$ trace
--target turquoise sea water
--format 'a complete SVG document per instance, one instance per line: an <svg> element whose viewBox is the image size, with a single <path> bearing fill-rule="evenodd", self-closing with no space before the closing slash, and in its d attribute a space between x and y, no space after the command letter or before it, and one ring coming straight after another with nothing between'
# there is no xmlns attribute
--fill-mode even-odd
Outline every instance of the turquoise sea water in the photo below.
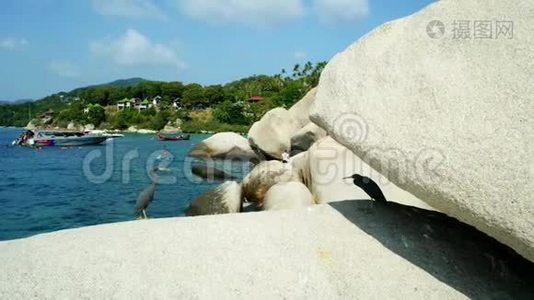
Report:
<svg viewBox="0 0 534 300"><path fill-rule="evenodd" d="M193 135L189 141L169 142L162 142L149 135L131 134L104 145L71 148L45 147L39 151L29 148L8 146L22 131L22 129L0 128L0 240L14 239L57 230L98 224L134 220L133 209L138 193L151 183L147 170L147 165L163 152L165 146L172 155L173 160L167 160L170 171L159 175L162 183L158 185L154 200L147 212L149 217L154 218L183 216L185 210L193 199L216 184L212 182L202 182L190 174L191 159L186 158L186 154L194 144L208 137L207 135ZM244 172L242 164L229 166L234 176L241 177Z"/></svg>

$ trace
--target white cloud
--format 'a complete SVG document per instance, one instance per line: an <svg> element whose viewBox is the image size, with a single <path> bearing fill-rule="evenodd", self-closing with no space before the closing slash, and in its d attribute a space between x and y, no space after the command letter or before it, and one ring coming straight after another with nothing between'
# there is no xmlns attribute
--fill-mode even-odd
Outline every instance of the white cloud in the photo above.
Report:
<svg viewBox="0 0 534 300"><path fill-rule="evenodd" d="M308 57L307 53L302 51L296 51L293 53L293 57L298 61L303 61L307 59Z"/></svg>
<svg viewBox="0 0 534 300"><path fill-rule="evenodd" d="M369 14L369 4L367 0L315 0L314 4L314 8L320 19L325 22L329 23L358 21L365 17Z"/></svg>
<svg viewBox="0 0 534 300"><path fill-rule="evenodd" d="M8 37L1 40L0 41L0 48L8 50L15 50L23 47L27 45L28 43L29 42L25 39L15 38Z"/></svg>
<svg viewBox="0 0 534 300"><path fill-rule="evenodd" d="M90 45L91 52L99 56L110 58L116 65L125 67L142 66L169 66L174 68L181 69L185 67L184 63L178 56L176 52L172 47L153 42L147 37L133 29L128 29L125 34L116 40L107 40L92 42Z"/></svg>
<svg viewBox="0 0 534 300"><path fill-rule="evenodd" d="M165 19L166 17L164 13L150 0L92 0L93 7L96 12L103 15L117 16L131 18L156 18Z"/></svg>
<svg viewBox="0 0 534 300"><path fill-rule="evenodd" d="M73 78L81 76L79 70L78 66L68 61L59 60L57 61L53 61L49 63L48 68L49 71L59 76L69 78Z"/></svg>
<svg viewBox="0 0 534 300"><path fill-rule="evenodd" d="M219 23L223 22L242 23L263 27L276 25L297 19L305 14L305 7L302 0L181 0L181 7L184 13L190 17L201 20Z"/></svg>

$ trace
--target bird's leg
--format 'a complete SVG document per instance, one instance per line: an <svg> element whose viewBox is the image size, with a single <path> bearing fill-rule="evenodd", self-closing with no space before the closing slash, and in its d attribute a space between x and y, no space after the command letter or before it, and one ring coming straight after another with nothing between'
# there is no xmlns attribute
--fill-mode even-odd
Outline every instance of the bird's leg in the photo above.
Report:
<svg viewBox="0 0 534 300"><path fill-rule="evenodd" d="M144 220L145 219L147 219L147 216L145 211L143 208L142 212Z"/></svg>

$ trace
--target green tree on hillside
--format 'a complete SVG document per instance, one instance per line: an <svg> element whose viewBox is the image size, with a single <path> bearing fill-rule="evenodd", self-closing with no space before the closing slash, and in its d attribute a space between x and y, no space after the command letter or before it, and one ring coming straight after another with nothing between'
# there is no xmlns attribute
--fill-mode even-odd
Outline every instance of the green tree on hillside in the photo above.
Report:
<svg viewBox="0 0 534 300"><path fill-rule="evenodd" d="M303 64L297 64L291 68L281 70L280 74L270 75L254 75L221 85L204 86L194 83L185 85L180 81L169 82L136 80L133 85L113 84L86 87L67 92L61 92L31 103L12 105L0 105L0 125L14 125L23 126L29 121L28 112L31 105L31 119L50 109L56 111L55 126L62 126L71 121L80 123L91 122L97 125L123 129L133 125L154 128L163 127L165 122L179 118L189 123L198 122L189 128L202 128L203 124L210 128L244 128L259 118L267 111L277 106L289 107L304 96L308 91L319 83L319 79L326 62L315 64L307 62ZM104 108L108 106L114 106L122 99L138 98L150 100L157 95L161 96L159 108L140 112L135 108L120 110ZM213 114L207 114L213 121L205 120L199 122L190 110L213 108ZM102 107L84 115L83 110L89 104L97 104ZM263 96L263 101L256 103L246 102L252 96ZM174 109L173 104L174 99L181 99L180 107ZM223 127L230 123L231 127Z"/></svg>
<svg viewBox="0 0 534 300"><path fill-rule="evenodd" d="M247 125L249 122L246 115L246 110L243 102L232 102L227 100L216 106L213 113L215 119L222 123L242 125Z"/></svg>
<svg viewBox="0 0 534 300"><path fill-rule="evenodd" d="M204 88L199 84L187 84L184 89L182 101L184 105L188 108L203 108L207 104L205 98Z"/></svg>
<svg viewBox="0 0 534 300"><path fill-rule="evenodd" d="M180 82L168 82L170 83L163 84L161 87L161 96L163 97L167 96L170 100L174 100L176 98L182 98L182 97L184 90L184 85Z"/></svg>
<svg viewBox="0 0 534 300"><path fill-rule="evenodd" d="M97 104L96 105L92 105L88 106L88 109L87 118L89 122L97 127L103 122L107 119L106 118L105 109L101 106Z"/></svg>

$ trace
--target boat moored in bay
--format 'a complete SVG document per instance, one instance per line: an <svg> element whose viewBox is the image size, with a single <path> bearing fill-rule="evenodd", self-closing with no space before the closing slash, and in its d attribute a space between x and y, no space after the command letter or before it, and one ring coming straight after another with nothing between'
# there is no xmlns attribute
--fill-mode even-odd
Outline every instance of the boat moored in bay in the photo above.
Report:
<svg viewBox="0 0 534 300"><path fill-rule="evenodd" d="M79 132L55 131L28 130L20 135L13 143L13 145L34 146L38 147L45 146L57 146L68 147L100 144L110 138L107 136L96 134L87 134Z"/></svg>
<svg viewBox="0 0 534 300"><path fill-rule="evenodd" d="M190 135L184 135L180 134L176 135L172 135L160 133L157 134L157 135L160 141L177 141L188 140L190 139Z"/></svg>

